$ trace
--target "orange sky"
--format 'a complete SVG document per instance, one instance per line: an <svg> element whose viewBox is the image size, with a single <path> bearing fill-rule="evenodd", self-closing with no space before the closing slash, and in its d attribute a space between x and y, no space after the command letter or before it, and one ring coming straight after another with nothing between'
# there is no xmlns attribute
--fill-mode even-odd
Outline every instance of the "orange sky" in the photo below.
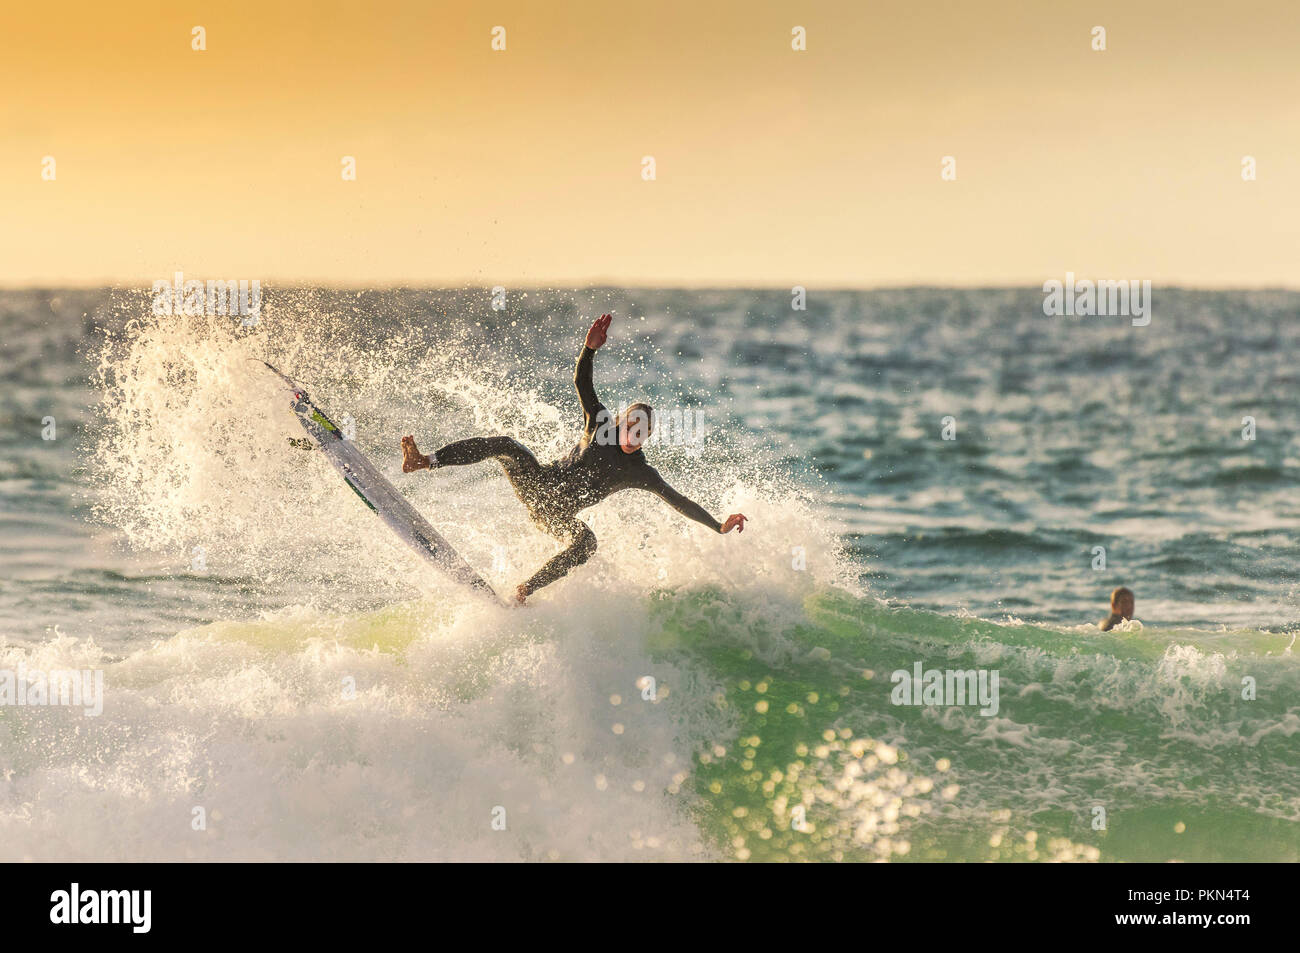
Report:
<svg viewBox="0 0 1300 953"><path fill-rule="evenodd" d="M729 0L365 3L153 2L7 4L0 14L0 284L148 282L182 269L190 277L368 284L602 283L720 285L1038 284L1065 273L1202 286L1300 286L1300 4L1293 2L1076 2L879 2ZM1242 182L1241 156L1257 157L1259 181ZM807 27L808 51L790 51L790 28ZM1092 52L1089 30L1105 25L1109 50ZM957 157L957 182L940 180L942 156ZM490 50L490 29L506 26L508 50ZM358 181L341 179L342 155L357 157ZM658 181L641 180L641 156L656 157ZM190 50L192 26L207 28L207 51ZM41 161L53 155L58 179L41 181Z"/></svg>

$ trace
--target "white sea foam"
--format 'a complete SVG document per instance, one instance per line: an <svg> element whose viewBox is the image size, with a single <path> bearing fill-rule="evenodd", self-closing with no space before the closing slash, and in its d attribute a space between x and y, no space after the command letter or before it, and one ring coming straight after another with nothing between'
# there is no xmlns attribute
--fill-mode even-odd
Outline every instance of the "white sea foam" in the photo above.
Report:
<svg viewBox="0 0 1300 953"><path fill-rule="evenodd" d="M721 686L664 658L654 593L715 588L733 594L726 604L770 628L780 614L796 619L801 598L839 573L836 545L795 491L751 470L725 466L724 450L702 459L666 456L665 475L721 512L743 511L752 519L746 533L717 537L643 494L623 494L588 514L601 543L592 561L518 611L492 605L442 578L397 543L324 461L287 443L301 434L279 384L254 358L268 356L304 379L330 414L356 418L359 442L497 588L505 590L555 551L555 542L533 529L496 465L409 475L398 473L397 440L412 431L424 442L504 429L527 441L545 459L577 436L559 411L525 387L508 388L492 368L458 369L460 358L396 338L371 350L306 331L273 341L274 309L252 335L204 316L145 319L108 346L103 362L105 428L95 456L101 518L120 528L135 548L187 557L201 545L208 572L291 589L304 599L255 619L217 621L114 657L85 633L69 633L37 646L6 646L3 659L105 669L105 712L89 730L57 712L7 712L0 755L0 851L6 859L691 859L717 853L692 820L690 775L695 752L734 735L735 714L714 702ZM793 651L777 637L753 648L780 657ZM505 545L509 564L492 573L492 546ZM654 678L655 698L641 697L645 675ZM505 808L505 830L493 829L494 809ZM806 570L791 566L795 546L802 547Z"/></svg>

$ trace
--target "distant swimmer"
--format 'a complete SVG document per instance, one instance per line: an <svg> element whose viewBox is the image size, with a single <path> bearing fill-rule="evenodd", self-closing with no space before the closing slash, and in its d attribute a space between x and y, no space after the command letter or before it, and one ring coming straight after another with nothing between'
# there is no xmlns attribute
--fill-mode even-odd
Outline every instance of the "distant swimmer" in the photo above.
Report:
<svg viewBox="0 0 1300 953"><path fill-rule="evenodd" d="M1108 631L1120 623L1131 620L1135 613L1135 597L1133 592L1125 587L1119 587L1112 591L1110 606L1111 612L1108 618L1098 624L1102 631Z"/></svg>
<svg viewBox="0 0 1300 953"><path fill-rule="evenodd" d="M583 411L583 438L561 459L542 465L526 447L507 436L474 437L449 444L428 455L421 454L411 436L402 438L403 472L478 463L490 458L496 459L537 526L568 545L516 589L515 599L521 605L530 594L560 578L589 559L598 543L590 527L574 515L621 490L640 489L658 496L683 515L723 535L735 528L742 533L747 517L737 512L719 524L706 510L673 489L646 460L641 447L652 433L653 409L646 403L634 403L616 418L598 401L593 384L593 357L604 343L612 318L608 313L595 321L588 332L575 369L574 381Z"/></svg>

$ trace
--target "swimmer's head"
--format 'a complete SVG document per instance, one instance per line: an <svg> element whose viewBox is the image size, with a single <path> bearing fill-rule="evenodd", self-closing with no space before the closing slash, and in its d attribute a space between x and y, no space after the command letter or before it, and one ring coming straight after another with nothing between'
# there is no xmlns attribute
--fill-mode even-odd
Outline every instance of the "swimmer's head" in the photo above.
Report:
<svg viewBox="0 0 1300 953"><path fill-rule="evenodd" d="M649 439L652 429L653 409L649 404L642 402L631 404L618 419L619 445L625 453L634 453Z"/></svg>
<svg viewBox="0 0 1300 953"><path fill-rule="evenodd" d="M1133 591L1125 587L1117 587L1111 594L1111 612L1121 616L1126 620L1132 619L1135 611L1135 597Z"/></svg>

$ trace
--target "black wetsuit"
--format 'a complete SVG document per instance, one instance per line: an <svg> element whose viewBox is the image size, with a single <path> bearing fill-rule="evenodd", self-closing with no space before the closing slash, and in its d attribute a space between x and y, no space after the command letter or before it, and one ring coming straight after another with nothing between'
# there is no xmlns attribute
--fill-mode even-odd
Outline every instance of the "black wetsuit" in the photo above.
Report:
<svg viewBox="0 0 1300 953"><path fill-rule="evenodd" d="M656 494L680 513L719 532L722 525L704 509L669 486L639 450L629 454L622 450L611 414L597 399L592 379L594 350L584 347L577 361L574 380L584 414L583 437L567 455L547 465L540 464L529 450L509 436L477 437L455 442L435 451L434 466L473 464L493 457L501 464L516 493L540 528L568 543L568 547L551 559L523 585L529 594L559 578L587 560L596 549L596 537L588 525L574 517L576 513L623 489L640 489Z"/></svg>

